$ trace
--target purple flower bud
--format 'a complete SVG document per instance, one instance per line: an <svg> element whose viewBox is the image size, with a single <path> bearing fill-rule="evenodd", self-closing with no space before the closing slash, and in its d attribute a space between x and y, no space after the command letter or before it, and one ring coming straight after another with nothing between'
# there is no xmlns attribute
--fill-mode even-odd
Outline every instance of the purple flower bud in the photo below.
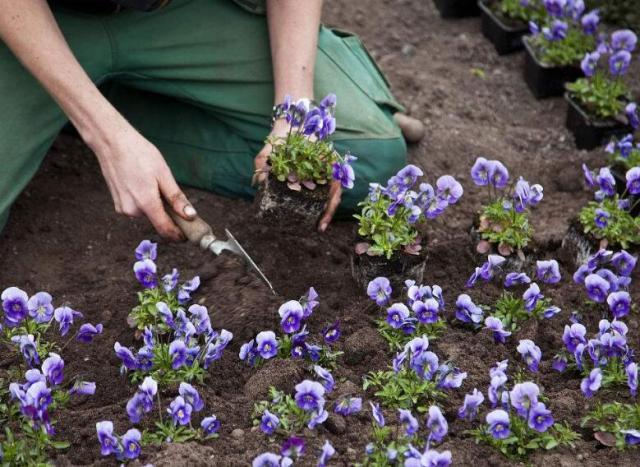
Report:
<svg viewBox="0 0 640 467"><path fill-rule="evenodd" d="M635 362L631 362L626 366L625 371L627 378L627 382L632 396L636 398L638 386L638 367Z"/></svg>
<svg viewBox="0 0 640 467"><path fill-rule="evenodd" d="M440 409L436 406L430 406L428 413L429 415L426 423L427 427L430 431L430 438L439 443L446 435L448 431L448 424Z"/></svg>
<svg viewBox="0 0 640 467"><path fill-rule="evenodd" d="M335 454L335 450L328 440L326 440L322 447L322 450L318 462L318 467L326 467L327 464L330 458Z"/></svg>
<svg viewBox="0 0 640 467"><path fill-rule="evenodd" d="M378 426L383 427L385 426L385 421L384 416L380 408L379 404L375 404L371 401L370 404L374 421L376 422Z"/></svg>
<svg viewBox="0 0 640 467"><path fill-rule="evenodd" d="M69 395L94 395L96 388L96 383L94 382L76 381L73 386L69 391Z"/></svg>
<svg viewBox="0 0 640 467"><path fill-rule="evenodd" d="M566 356L562 354L557 354L559 355L554 356L552 363L552 368L557 371L559 372L563 372L566 370L568 363L567 358Z"/></svg>
<svg viewBox="0 0 640 467"><path fill-rule="evenodd" d="M403 409L399 409L399 421L404 424L407 436L411 436L415 434L419 429L419 423L417 419L413 416L410 410Z"/></svg>
<svg viewBox="0 0 640 467"><path fill-rule="evenodd" d="M494 340L498 343L506 343L506 337L510 336L512 332L504 330L503 324L501 320L492 316L490 316L485 319L485 327L493 332Z"/></svg>
<svg viewBox="0 0 640 467"><path fill-rule="evenodd" d="M640 115L638 112L636 103L633 102L628 104L625 108L625 113L627 117L629 123L632 128L636 131L640 126ZM629 148L628 153L632 152Z"/></svg>
<svg viewBox="0 0 640 467"><path fill-rule="evenodd" d="M539 287L536 283L532 283L526 291L524 292L523 297L525 309L529 312L531 312L535 309L538 301L545 297L540 293Z"/></svg>
<svg viewBox="0 0 640 467"><path fill-rule="evenodd" d="M503 410L499 409L488 413L486 417L486 421L489 426L489 430L494 439L504 439L508 437L511 433L510 428L510 422L508 413Z"/></svg>

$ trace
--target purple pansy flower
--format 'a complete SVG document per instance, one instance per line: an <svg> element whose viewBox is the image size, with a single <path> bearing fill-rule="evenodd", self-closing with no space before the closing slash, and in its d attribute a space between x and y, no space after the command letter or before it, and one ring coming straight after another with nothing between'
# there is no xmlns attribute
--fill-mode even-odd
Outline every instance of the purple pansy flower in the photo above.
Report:
<svg viewBox="0 0 640 467"><path fill-rule="evenodd" d="M600 53L596 51L595 52L587 53L581 62L581 68L586 77L593 77L597 68L597 64L600 58Z"/></svg>
<svg viewBox="0 0 640 467"><path fill-rule="evenodd" d="M484 399L483 393L474 388L472 394L466 394L464 400L462 407L458 410L458 414L459 418L466 419L471 422L476 417L478 410L479 406L483 403Z"/></svg>
<svg viewBox="0 0 640 467"><path fill-rule="evenodd" d="M61 384L63 380L64 361L62 359L58 354L52 352L47 359L43 362L42 367L42 372L47 378L50 384L55 386Z"/></svg>
<svg viewBox="0 0 640 467"><path fill-rule="evenodd" d="M101 453L103 456L107 456L117 452L119 448L117 438L113 434L113 423L110 421L102 421L96 423L96 428L97 436L101 446Z"/></svg>
<svg viewBox="0 0 640 467"><path fill-rule="evenodd" d="M260 428L262 432L268 435L272 435L278 427L280 423L280 421L278 417L272 413L266 408L262 416L260 424Z"/></svg>
<svg viewBox="0 0 640 467"><path fill-rule="evenodd" d="M157 260L157 243L154 243L148 240L142 240L135 250L135 256L138 261L142 261L146 259L153 261Z"/></svg>
<svg viewBox="0 0 640 467"><path fill-rule="evenodd" d="M387 304L390 298L392 291L391 287L390 282L387 278L383 277L377 277L368 284L367 291L367 295L379 305L383 306Z"/></svg>
<svg viewBox="0 0 640 467"><path fill-rule="evenodd" d="M445 175L440 177L439 177L436 183L438 197L447 201L448 204L455 204L460 198L463 194L464 191L462 185L453 177L449 175Z"/></svg>
<svg viewBox="0 0 640 467"><path fill-rule="evenodd" d="M599 303L603 303L606 299L610 288L610 283L603 278L597 274L589 274L585 279L585 285L589 298L594 301Z"/></svg>
<svg viewBox="0 0 640 467"><path fill-rule="evenodd" d="M332 324L324 327L322 331L323 338L326 344L333 344L338 341L341 335L340 324L339 326L339 321L336 321Z"/></svg>
<svg viewBox="0 0 640 467"><path fill-rule="evenodd" d="M76 381L72 387L69 391L69 395L94 395L96 388L96 382Z"/></svg>
<svg viewBox="0 0 640 467"><path fill-rule="evenodd" d="M528 289L524 292L523 297L525 309L529 312L533 311L535 309L538 301L545 297L540 293L539 286L535 283L531 283Z"/></svg>
<svg viewBox="0 0 640 467"><path fill-rule="evenodd" d="M83 315L81 313L71 309L70 307L65 306L55 309L54 313L54 317L55 321L59 323L59 327L61 336L65 336L68 332L74 321L75 317L80 317Z"/></svg>
<svg viewBox="0 0 640 467"><path fill-rule="evenodd" d="M635 362L631 362L625 367L625 371L627 378L627 382L632 396L636 398L638 386L638 366Z"/></svg>
<svg viewBox="0 0 640 467"><path fill-rule="evenodd" d="M530 381L516 384L510 392L509 395L511 404L521 416L526 415L530 408L534 406L538 403L538 397L540 393L539 387L534 383Z"/></svg>
<svg viewBox="0 0 640 467"><path fill-rule="evenodd" d="M177 369L186 364L188 355L187 352L187 347L184 341L180 339L176 339L170 343L169 348L169 354L172 359L172 368Z"/></svg>
<svg viewBox="0 0 640 467"><path fill-rule="evenodd" d="M486 421L489 426L489 430L494 439L504 439L508 437L511 433L510 428L510 423L509 416L507 412L501 409L497 409L487 414Z"/></svg>
<svg viewBox="0 0 640 467"><path fill-rule="evenodd" d="M144 259L135 263L133 269L136 277L140 284L145 288L154 288L158 286L157 268L156 264L152 260L148 259Z"/></svg>
<svg viewBox="0 0 640 467"><path fill-rule="evenodd" d="M303 307L298 301L290 300L280 306L278 313L281 318L281 327L286 334L290 334L299 331L303 318Z"/></svg>
<svg viewBox="0 0 640 467"><path fill-rule="evenodd" d="M399 409L399 420L405 427L406 433L409 437L413 435L419 430L419 424L416 418L412 414L410 410L403 409Z"/></svg>
<svg viewBox="0 0 640 467"><path fill-rule="evenodd" d="M318 467L326 467L329 459L335 454L335 450L328 440L326 440L322 447L322 451L318 460Z"/></svg>
<svg viewBox="0 0 640 467"><path fill-rule="evenodd" d="M272 331L261 331L256 337L256 350L260 357L264 359L269 359L277 355L278 351L278 343L276 339L275 333Z"/></svg>
<svg viewBox="0 0 640 467"><path fill-rule="evenodd" d="M0 297L2 301L2 306L5 313L5 319L9 326L15 326L25 319L29 311L28 304L29 297L28 297L27 293L16 287L9 287L3 291Z"/></svg>
<svg viewBox="0 0 640 467"><path fill-rule="evenodd" d="M600 21L599 11L596 9L582 16L581 21L582 28L585 34L590 35L595 35Z"/></svg>
<svg viewBox="0 0 640 467"><path fill-rule="evenodd" d="M545 432L554 424L554 420L552 416L551 411L547 409L544 403L539 402L534 406L532 407L529 413L528 419L528 423L529 427L539 432Z"/></svg>
<svg viewBox="0 0 640 467"><path fill-rule="evenodd" d="M333 179L339 181L343 188L349 189L353 188L355 179L355 175L354 170L351 164L354 161L358 158L349 154L346 154L341 162L335 162L332 166L332 175Z"/></svg>
<svg viewBox="0 0 640 467"><path fill-rule="evenodd" d="M92 341L94 337L102 333L103 329L103 325L101 324L94 325L89 323L85 323L80 326L78 333L77 339L87 343Z"/></svg>
<svg viewBox="0 0 640 467"><path fill-rule="evenodd" d="M614 51L618 51L623 50L629 52L633 52L636 46L637 42L637 38L636 34L632 31L628 29L615 31L611 35L611 46Z"/></svg>
<svg viewBox="0 0 640 467"><path fill-rule="evenodd" d="M371 409L372 411L372 415L374 420L378 426L383 427L385 426L385 421L384 416L380 408L379 404L375 404L372 402L370 402Z"/></svg>
<svg viewBox="0 0 640 467"><path fill-rule="evenodd" d="M206 436L211 436L217 433L221 427L221 423L214 414L213 416L205 417L201 422L201 427Z"/></svg>
<svg viewBox="0 0 640 467"><path fill-rule="evenodd" d="M569 352L574 353L576 349L579 344L586 344L586 328L582 324L578 323L573 323L571 326L565 325L564 331L562 339L566 347Z"/></svg>
<svg viewBox="0 0 640 467"><path fill-rule="evenodd" d="M129 429L122 437L122 445L124 453L123 454L125 458L130 460L135 459L138 457L141 451L141 433L136 429Z"/></svg>
<svg viewBox="0 0 640 467"><path fill-rule="evenodd" d="M607 227L609 221L610 215L608 211L599 208L595 210L594 224L598 227L598 228L603 229Z"/></svg>
<svg viewBox="0 0 640 467"><path fill-rule="evenodd" d="M625 108L625 114L627 117L630 126L636 131L640 126L640 115L638 112L637 104L633 102L628 104ZM630 154L630 148L629 151Z"/></svg>
<svg viewBox="0 0 640 467"><path fill-rule="evenodd" d="M295 386L296 393L295 396L295 401L300 408L306 411L319 411L324 405L325 399L324 401L325 388L318 382L307 380L305 380Z"/></svg>
<svg viewBox="0 0 640 467"><path fill-rule="evenodd" d="M607 297L607 303L609 306L609 308L615 318L621 318L625 316L630 312L631 306L631 298L628 292L624 291L619 291L613 292Z"/></svg>
<svg viewBox="0 0 640 467"><path fill-rule="evenodd" d="M634 167L627 171L626 176L626 187L630 194L635 195L640 194L640 167Z"/></svg>
<svg viewBox="0 0 640 467"><path fill-rule="evenodd" d="M361 411L362 407L362 399L358 397L344 397L336 402L334 411L339 414L343 416L348 416Z"/></svg>
<svg viewBox="0 0 640 467"><path fill-rule="evenodd" d="M630 276L632 272L636 265L637 257L634 257L624 250L622 250L612 255L611 262L615 267L619 275L624 276Z"/></svg>
<svg viewBox="0 0 640 467"><path fill-rule="evenodd" d="M514 286L514 285L527 284L531 283L531 279L524 273L511 272L505 276L504 287L507 288Z"/></svg>
<svg viewBox="0 0 640 467"><path fill-rule="evenodd" d="M528 368L532 372L537 372L540 361L542 357L542 354L540 349L533 341L528 339L523 339L525 340L520 340L517 350L520 353Z"/></svg>
<svg viewBox="0 0 640 467"><path fill-rule="evenodd" d="M282 443L280 452L282 456L292 458L296 458L300 457L304 453L305 443L303 439L295 436L291 436Z"/></svg>
<svg viewBox="0 0 640 467"><path fill-rule="evenodd" d="M536 261L536 274L538 279L547 284L553 284L558 282L561 280L561 276L558 263L556 260L549 260L545 261Z"/></svg>
<svg viewBox="0 0 640 467"><path fill-rule="evenodd" d="M191 414L193 409L191 405L186 402L182 396L178 396L171 402L167 411L171 416L174 424L183 426L189 424L191 420Z"/></svg>
<svg viewBox="0 0 640 467"><path fill-rule="evenodd" d="M31 367L35 366L40 364L40 358L38 353L34 336L30 334L26 335L13 336L11 340L18 345L23 356L27 364Z"/></svg>
<svg viewBox="0 0 640 467"><path fill-rule="evenodd" d="M602 381L602 372L600 368L594 368L587 377L584 378L581 383L581 389L584 395L588 398L592 397L595 392L600 388Z"/></svg>
<svg viewBox="0 0 640 467"><path fill-rule="evenodd" d="M506 331L501 320L492 316L490 316L485 319L485 327L493 332L494 340L498 343L506 343L506 337L511 335L511 331Z"/></svg>
<svg viewBox="0 0 640 467"><path fill-rule="evenodd" d="M54 310L52 303L52 298L50 294L46 292L39 292L29 298L27 305L29 312L29 316L33 318L36 323L45 323L50 321L53 316Z"/></svg>
<svg viewBox="0 0 640 467"><path fill-rule="evenodd" d="M430 438L436 442L440 442L446 435L448 431L448 424L439 407L435 406L431 406L428 411L427 427L430 431Z"/></svg>
<svg viewBox="0 0 640 467"><path fill-rule="evenodd" d="M456 310L455 315L458 320L465 323L478 324L482 322L484 313L482 309L473 303L470 296L466 294L460 294L456 301Z"/></svg>
<svg viewBox="0 0 640 467"><path fill-rule="evenodd" d="M386 321L392 328L397 329L401 328L406 320L409 318L409 311L407 307L402 303L395 303L387 309L387 316Z"/></svg>

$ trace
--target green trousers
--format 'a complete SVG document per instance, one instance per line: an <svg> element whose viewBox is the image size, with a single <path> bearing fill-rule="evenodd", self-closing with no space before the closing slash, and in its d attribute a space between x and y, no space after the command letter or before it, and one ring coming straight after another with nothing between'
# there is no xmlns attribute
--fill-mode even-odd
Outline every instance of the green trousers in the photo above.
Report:
<svg viewBox="0 0 640 467"><path fill-rule="evenodd" d="M248 13L230 0L174 0L168 7L152 13L126 11L108 16L96 16L61 10L54 13L65 36L80 63L113 103L164 155L178 182L229 196L251 197L255 194L251 184L253 161L270 129L270 116L273 103L273 78L266 17ZM320 31L314 86L315 95L321 97L333 91L337 96L337 130L333 138L338 152L350 151L359 158L354 165L357 181L355 188L343 194L343 206L351 209L366 195L368 184L373 181L385 181L406 162L406 147L399 129L390 116L401 107L390 93L387 82L357 37L322 27ZM0 214L0 230L6 221L10 206L36 172L52 142L67 120L58 106L4 45L0 44Z"/></svg>

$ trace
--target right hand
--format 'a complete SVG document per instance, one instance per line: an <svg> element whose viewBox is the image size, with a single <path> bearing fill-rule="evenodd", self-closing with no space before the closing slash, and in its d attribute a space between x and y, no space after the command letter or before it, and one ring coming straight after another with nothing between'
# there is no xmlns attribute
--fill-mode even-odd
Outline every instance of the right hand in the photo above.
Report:
<svg viewBox="0 0 640 467"><path fill-rule="evenodd" d="M131 217L146 216L161 236L173 240L181 240L185 237L166 212L163 203L163 198L176 214L187 220L192 220L198 214L177 184L169 168L159 150L128 124L120 131L114 132L107 143L93 148L98 158L104 176L112 196L116 212Z"/></svg>

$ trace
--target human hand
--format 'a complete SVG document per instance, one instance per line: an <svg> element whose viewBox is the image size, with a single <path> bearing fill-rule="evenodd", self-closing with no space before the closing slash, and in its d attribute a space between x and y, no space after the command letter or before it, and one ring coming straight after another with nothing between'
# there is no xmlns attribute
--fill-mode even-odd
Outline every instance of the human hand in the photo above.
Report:
<svg viewBox="0 0 640 467"><path fill-rule="evenodd" d="M113 135L105 143L92 146L98 158L104 176L112 196L116 212L131 217L146 216L161 236L173 240L185 239L183 235L164 209L163 198L176 214L187 220L192 220L198 214L177 184L169 168L159 150L132 127L127 124Z"/></svg>

